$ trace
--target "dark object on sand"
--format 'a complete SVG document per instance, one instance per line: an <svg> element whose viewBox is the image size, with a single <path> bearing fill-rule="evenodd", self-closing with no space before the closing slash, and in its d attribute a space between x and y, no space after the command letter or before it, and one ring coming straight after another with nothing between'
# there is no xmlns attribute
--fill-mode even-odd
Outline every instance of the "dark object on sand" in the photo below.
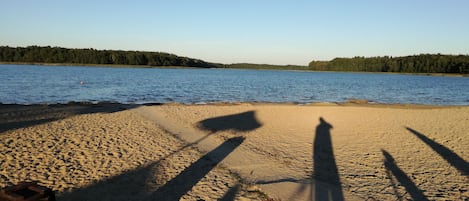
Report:
<svg viewBox="0 0 469 201"><path fill-rule="evenodd" d="M22 182L17 185L5 188L0 191L0 200L3 201L55 201L55 196L54 192L50 189L46 187L41 186L34 182Z"/></svg>

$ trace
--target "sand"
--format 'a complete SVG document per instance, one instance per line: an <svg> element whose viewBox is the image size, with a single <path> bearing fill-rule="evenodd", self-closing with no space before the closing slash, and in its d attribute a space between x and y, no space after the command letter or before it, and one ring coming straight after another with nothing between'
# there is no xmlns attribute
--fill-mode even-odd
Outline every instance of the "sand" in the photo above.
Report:
<svg viewBox="0 0 469 201"><path fill-rule="evenodd" d="M308 105L242 103L237 104L193 105L169 104L152 106L108 104L92 105L80 104L45 106L28 106L4 105L0 107L0 188L23 181L34 180L53 189L60 200L264 200L268 197L281 200L469 200L469 107L408 106L357 104L340 105L331 103Z"/></svg>

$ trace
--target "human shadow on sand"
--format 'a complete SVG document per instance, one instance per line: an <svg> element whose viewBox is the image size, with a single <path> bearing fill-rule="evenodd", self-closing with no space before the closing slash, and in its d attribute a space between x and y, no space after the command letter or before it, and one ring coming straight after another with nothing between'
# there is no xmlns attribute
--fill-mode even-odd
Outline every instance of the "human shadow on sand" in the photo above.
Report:
<svg viewBox="0 0 469 201"><path fill-rule="evenodd" d="M242 144L245 138L243 137L235 137L229 139L219 146L202 157L187 168L177 176L158 189L152 196L153 197L159 200L168 201L178 200L184 195L198 182L215 167L227 156L233 151L240 145Z"/></svg>
<svg viewBox="0 0 469 201"><path fill-rule="evenodd" d="M459 171L465 176L469 176L469 163L462 158L454 152L448 148L441 144L430 139L421 133L411 128L406 127L407 130L413 134L430 147L437 153L445 160Z"/></svg>
<svg viewBox="0 0 469 201"><path fill-rule="evenodd" d="M182 196L188 193L191 189L197 183L223 160L227 156L243 143L245 137L234 137L227 140L220 145L197 160L175 177L160 187L156 188L150 186L155 182L153 179L158 172L160 163L165 157L148 165L129 171L117 176L101 181L90 186L79 189L75 189L69 192L58 195L58 200L69 201L94 200L108 201L141 200L150 201L154 200L165 201L180 200ZM223 196L225 200L236 195L237 188L230 190Z"/></svg>
<svg viewBox="0 0 469 201"><path fill-rule="evenodd" d="M221 131L232 130L240 132L245 132L254 130L262 126L262 125L257 119L255 115L255 111L249 111L241 113L211 118L200 121L197 125L200 129L209 131L213 133Z"/></svg>
<svg viewBox="0 0 469 201"><path fill-rule="evenodd" d="M72 103L62 104L38 105L28 105L6 104L0 104L0 128L0 133L5 131L33 126L47 123L63 119L77 115L99 113L113 113L137 107L140 105L112 103L103 102L95 104L84 102L70 102Z"/></svg>
<svg viewBox="0 0 469 201"><path fill-rule="evenodd" d="M396 178L399 183L403 186L412 198L414 200L418 200L425 201L429 200L426 197L423 193L404 171L399 168L395 162L395 161L391 154L385 150L381 150L384 157L384 165L386 169L386 172L388 176L391 181L394 192L399 200L403 200L401 194L400 196L397 190L397 186L393 180L391 174Z"/></svg>
<svg viewBox="0 0 469 201"><path fill-rule="evenodd" d="M322 185L317 182L315 184L314 192L314 196L316 201L324 200L335 201L343 201L344 199L339 176L338 169L336 164L332 146L331 135L330 130L334 127L327 122L321 117L320 119L320 124L316 127L316 131L313 150L313 154L314 168L313 177L315 180L322 181L332 184L336 187L333 188L328 185Z"/></svg>
<svg viewBox="0 0 469 201"><path fill-rule="evenodd" d="M302 194L309 189L309 200L313 201L343 201L344 198L337 166L335 160L332 143L330 130L334 127L321 117L319 119L319 124L316 128L313 149L313 174L308 182L295 181L302 183L295 193L290 199L292 200L297 199L298 194Z"/></svg>

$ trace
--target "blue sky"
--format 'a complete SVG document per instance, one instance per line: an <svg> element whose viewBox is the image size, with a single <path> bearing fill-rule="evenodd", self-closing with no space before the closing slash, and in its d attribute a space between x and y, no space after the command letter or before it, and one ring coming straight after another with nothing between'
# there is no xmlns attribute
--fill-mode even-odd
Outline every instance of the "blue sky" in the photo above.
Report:
<svg viewBox="0 0 469 201"><path fill-rule="evenodd" d="M149 0L108 0L0 0L0 45L16 46L45 45L73 48L84 48L159 51L221 63L238 63L243 62L254 63L307 65L311 60L329 60L336 57L371 56L399 56L423 53L469 54L469 0L348 0L310 1L242 0L173 0L169 1Z"/></svg>

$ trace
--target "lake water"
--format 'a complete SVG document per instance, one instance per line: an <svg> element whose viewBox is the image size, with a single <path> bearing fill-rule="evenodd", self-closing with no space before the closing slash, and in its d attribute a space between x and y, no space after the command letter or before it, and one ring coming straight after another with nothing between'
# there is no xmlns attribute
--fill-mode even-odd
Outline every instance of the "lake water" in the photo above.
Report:
<svg viewBox="0 0 469 201"><path fill-rule="evenodd" d="M213 69L171 69L149 68L117 68L62 66L9 65L0 65L0 103L32 104L37 103L64 103L72 101L108 101L124 103L160 103L175 102L192 104L197 103L228 102L287 102L300 103L323 102L343 102L349 99L364 99L374 102L383 103L454 105L469 105L469 77L418 76L412 75L386 74L310 72L257 70Z"/></svg>

